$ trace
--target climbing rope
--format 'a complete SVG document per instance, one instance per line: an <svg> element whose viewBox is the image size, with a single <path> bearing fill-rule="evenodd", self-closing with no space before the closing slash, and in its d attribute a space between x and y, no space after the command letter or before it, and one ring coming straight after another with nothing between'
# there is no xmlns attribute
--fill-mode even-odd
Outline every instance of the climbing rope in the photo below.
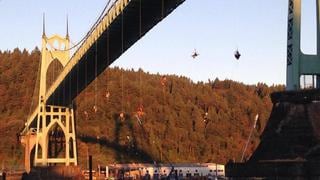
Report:
<svg viewBox="0 0 320 180"><path fill-rule="evenodd" d="M139 124L142 125L142 118L145 114L143 108L142 93L142 80L141 76L142 72L142 69L140 69L139 72L139 102L136 113L135 114L136 117Z"/></svg>
<svg viewBox="0 0 320 180"><path fill-rule="evenodd" d="M98 109L97 104L97 84L98 86L97 82L98 84L97 70L98 52L98 44L96 40L95 45L95 76L96 78L94 88L94 93L95 95L94 100L94 104L93 109L94 113L97 113Z"/></svg>
<svg viewBox="0 0 320 180"><path fill-rule="evenodd" d="M142 0L138 1L140 2L139 13L139 35L141 38L142 34Z"/></svg>
<svg viewBox="0 0 320 180"><path fill-rule="evenodd" d="M109 35L109 29L107 29L107 66L109 65L110 59L110 49L109 45L110 47L109 38L110 38ZM107 99L108 101L110 96L109 87L109 78L110 80L109 75L111 74L107 72L109 72L107 68L106 73L107 78L106 76L106 82L107 88L105 96Z"/></svg>
<svg viewBox="0 0 320 180"><path fill-rule="evenodd" d="M166 100L165 97L165 89L167 81L167 80L166 76L162 76L160 82L162 86L163 100L163 120L165 117L165 111L164 113L165 109L165 107L164 109Z"/></svg>
<svg viewBox="0 0 320 180"><path fill-rule="evenodd" d="M140 0L139 16L139 35L141 38L142 34L142 0ZM142 88L141 79L141 72L142 70L143 69L139 70L139 92L140 90L139 95L139 107L143 106L142 105L142 90L141 86Z"/></svg>
<svg viewBox="0 0 320 180"><path fill-rule="evenodd" d="M87 84L87 73L88 75L87 70L88 72L87 67L87 54L85 57L85 84ZM87 111L84 111L85 118L87 121L89 116ZM87 93L85 90L84 98L84 102L87 103L86 98L87 100L86 96L87 98Z"/></svg>
<svg viewBox="0 0 320 180"><path fill-rule="evenodd" d="M144 113L143 109L142 92L142 69L139 69L139 100L138 107L136 113L136 115L135 115L137 119L139 124L142 125L142 121L141 118L143 117ZM138 1L140 2L139 15L139 35L141 38L142 34L142 0Z"/></svg>
<svg viewBox="0 0 320 180"><path fill-rule="evenodd" d="M238 42L238 30L239 32L238 28L238 24L239 20L238 21L239 13L239 12L236 12L237 13L235 17L235 21L237 21L233 24L235 25L234 31L235 29L235 38L234 36L236 46L236 50L234 52L234 56L236 60L239 60L241 56L240 51L239 53ZM238 6L239 2L237 1L236 3L236 7L239 7ZM237 10L238 11L238 9L239 8L236 8Z"/></svg>
<svg viewBox="0 0 320 180"><path fill-rule="evenodd" d="M162 0L162 7L161 14L162 18L161 16L162 20L164 17L164 0Z"/></svg>
<svg viewBox="0 0 320 180"><path fill-rule="evenodd" d="M121 72L121 107L120 120L124 120L125 119L124 108L124 69L122 69ZM124 48L124 31L123 24L124 20L122 19L124 19L123 12L121 14L121 51L123 54Z"/></svg>

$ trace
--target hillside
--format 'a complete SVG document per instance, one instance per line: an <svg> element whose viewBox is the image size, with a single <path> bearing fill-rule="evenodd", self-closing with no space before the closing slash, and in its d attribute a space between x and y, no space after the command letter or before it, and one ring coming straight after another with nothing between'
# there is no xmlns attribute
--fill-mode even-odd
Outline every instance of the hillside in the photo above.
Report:
<svg viewBox="0 0 320 180"><path fill-rule="evenodd" d="M259 143L259 135L262 131L269 116L272 106L269 94L274 91L283 90L282 86L269 87L264 84L252 85L247 85L229 80L221 81L217 79L206 82L193 83L189 78L170 75L163 76L158 74L151 74L141 71L127 70L113 68L106 71L84 91L78 96L75 102L77 130L78 136L78 152L80 165L85 168L87 151L93 155L95 164L105 164L119 162L155 161L160 162L215 162L224 163L230 159L239 160L243 148L256 114L260 115L258 125L248 149L247 155L252 153ZM36 49L30 53L16 49L12 51L0 52L0 136L2 140L0 144L0 161L7 167L17 168L23 161L23 150L15 135L19 132L28 116L33 109L32 99L36 82L40 55L40 51ZM139 120L136 115L139 104L143 105L144 114ZM119 115L123 111L126 117L121 121ZM54 67L53 71L60 68ZM97 112L93 111L96 106Z"/></svg>

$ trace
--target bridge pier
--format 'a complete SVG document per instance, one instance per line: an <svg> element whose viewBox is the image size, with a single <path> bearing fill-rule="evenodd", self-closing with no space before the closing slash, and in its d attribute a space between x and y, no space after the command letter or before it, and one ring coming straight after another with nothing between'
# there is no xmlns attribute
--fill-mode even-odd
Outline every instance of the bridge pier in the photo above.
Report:
<svg viewBox="0 0 320 180"><path fill-rule="evenodd" d="M299 91L276 92L270 95L273 103L273 108L266 126L263 132L260 136L261 140L259 145L248 161L244 162L231 162L226 165L226 176L233 179L253 179L253 177L259 179L320 179L320 138L319 134L320 126L319 122L320 102L320 90L301 90Z"/></svg>
<svg viewBox="0 0 320 180"><path fill-rule="evenodd" d="M39 127L35 128L31 128L27 134L21 137L21 142L25 148L25 168L27 172L30 172L32 166L51 166L57 164L63 164L67 166L72 165L77 165L77 157L76 138L74 118L73 110L72 108L52 106L47 106L41 110L43 110L42 114L39 115L38 122ZM59 147L65 152L59 151L61 152L56 153L55 149L57 145L55 140L60 137L60 142L64 141L64 147Z"/></svg>
<svg viewBox="0 0 320 180"><path fill-rule="evenodd" d="M35 133L29 132L29 133L23 136L21 136L21 142L25 149L24 152L25 157L24 160L24 164L26 172L29 173L31 169L31 152L35 145L36 141L36 137Z"/></svg>

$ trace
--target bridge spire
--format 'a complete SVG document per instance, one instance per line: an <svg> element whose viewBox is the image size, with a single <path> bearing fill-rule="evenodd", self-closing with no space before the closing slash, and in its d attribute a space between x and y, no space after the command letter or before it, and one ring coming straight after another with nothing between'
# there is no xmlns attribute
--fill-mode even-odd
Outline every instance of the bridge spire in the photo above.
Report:
<svg viewBox="0 0 320 180"><path fill-rule="evenodd" d="M43 13L43 35L41 36L45 37L46 36L45 31L45 13Z"/></svg>
<svg viewBox="0 0 320 180"><path fill-rule="evenodd" d="M66 39L69 39L69 27L68 18L68 14L66 17Z"/></svg>

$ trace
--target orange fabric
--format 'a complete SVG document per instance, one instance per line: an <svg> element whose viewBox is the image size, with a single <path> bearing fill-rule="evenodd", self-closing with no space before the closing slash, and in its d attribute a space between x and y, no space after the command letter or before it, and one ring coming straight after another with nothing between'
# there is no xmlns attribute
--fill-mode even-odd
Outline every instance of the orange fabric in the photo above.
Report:
<svg viewBox="0 0 320 180"><path fill-rule="evenodd" d="M143 106L139 106L136 113L138 114L136 115L140 118L144 115L143 108Z"/></svg>

